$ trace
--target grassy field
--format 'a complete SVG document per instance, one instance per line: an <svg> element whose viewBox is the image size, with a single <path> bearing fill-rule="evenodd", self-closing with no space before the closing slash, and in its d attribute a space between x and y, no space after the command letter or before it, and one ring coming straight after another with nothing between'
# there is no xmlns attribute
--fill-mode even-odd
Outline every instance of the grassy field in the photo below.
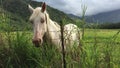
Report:
<svg viewBox="0 0 120 68"><path fill-rule="evenodd" d="M119 30L120 29L87 29L85 33L85 41L89 41L90 42L96 37L98 40L99 38L99 41L103 42L109 39L112 39L114 35L116 35ZM118 34L117 37L117 42L119 42L120 38L120 34Z"/></svg>
<svg viewBox="0 0 120 68"><path fill-rule="evenodd" d="M24 31L26 32L8 32L0 33L0 68L61 68L62 64L62 55L53 45L45 43L44 45L39 48L34 47L34 46L31 41L32 36L32 32L28 32ZM66 62L67 68L120 68L120 37L119 30L115 29L117 30L110 29L112 30L104 29L86 29L85 32L85 36L83 40L81 40L81 45L83 46L74 49L69 52L66 53Z"/></svg>

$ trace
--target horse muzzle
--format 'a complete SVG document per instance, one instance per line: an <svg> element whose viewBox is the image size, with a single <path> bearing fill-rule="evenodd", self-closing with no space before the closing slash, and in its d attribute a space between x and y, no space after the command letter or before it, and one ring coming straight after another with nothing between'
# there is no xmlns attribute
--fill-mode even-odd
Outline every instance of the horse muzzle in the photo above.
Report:
<svg viewBox="0 0 120 68"><path fill-rule="evenodd" d="M42 45L43 40L41 39L33 39L32 42L35 46L36 47L40 47L40 45Z"/></svg>

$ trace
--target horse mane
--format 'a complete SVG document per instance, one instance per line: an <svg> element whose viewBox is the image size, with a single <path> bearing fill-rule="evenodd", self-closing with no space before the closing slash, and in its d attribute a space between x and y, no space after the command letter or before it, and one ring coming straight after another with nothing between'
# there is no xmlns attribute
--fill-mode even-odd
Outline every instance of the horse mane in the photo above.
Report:
<svg viewBox="0 0 120 68"><path fill-rule="evenodd" d="M47 12L46 10L45 13L47 17L47 21L48 23L50 19L53 23L55 25L59 28L60 28L60 25L55 21L51 20L48 13Z"/></svg>
<svg viewBox="0 0 120 68"><path fill-rule="evenodd" d="M56 26L60 28L60 26L57 22L53 21Z"/></svg>

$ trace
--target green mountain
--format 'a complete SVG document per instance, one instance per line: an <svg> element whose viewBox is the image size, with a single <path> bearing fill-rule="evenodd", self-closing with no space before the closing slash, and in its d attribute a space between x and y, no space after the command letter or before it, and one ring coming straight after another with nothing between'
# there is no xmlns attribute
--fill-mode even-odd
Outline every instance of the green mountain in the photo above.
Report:
<svg viewBox="0 0 120 68"><path fill-rule="evenodd" d="M96 22L101 24L102 22L102 24L106 23L104 24L109 23L119 23L120 21L120 9L116 9L118 10L109 11L100 13L93 15L89 16L85 16L86 20L86 22L91 23L96 23ZM81 19L81 17L73 15L74 14L68 14L69 17L73 19Z"/></svg>
<svg viewBox="0 0 120 68"><path fill-rule="evenodd" d="M120 22L120 9L115 10L106 12L104 12L90 16L87 17L87 21L90 22L94 22L107 23L105 22L110 23L116 23Z"/></svg>
<svg viewBox="0 0 120 68"><path fill-rule="evenodd" d="M1 17L0 18L2 21L3 17L2 19L2 14L5 14L5 18L11 20L7 22L10 22L12 27L13 25L15 30L16 28L17 26L18 28L19 29L23 29L24 27L28 27L28 29L31 29L31 23L30 25L28 21L29 19L30 13L28 8L28 4L32 5L34 8L40 6L41 6L41 4L43 3L34 1L28 0L1 0L0 2L0 6L1 12L0 10ZM68 22L65 23L73 23L75 22L64 13L60 11L49 6L47 6L47 10L49 14L51 19L57 22L59 22L59 21L64 19Z"/></svg>

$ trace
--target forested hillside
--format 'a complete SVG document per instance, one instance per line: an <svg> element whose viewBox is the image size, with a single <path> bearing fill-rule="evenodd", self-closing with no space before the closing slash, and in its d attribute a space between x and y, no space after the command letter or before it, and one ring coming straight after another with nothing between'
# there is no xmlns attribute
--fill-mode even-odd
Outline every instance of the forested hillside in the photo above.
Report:
<svg viewBox="0 0 120 68"><path fill-rule="evenodd" d="M10 19L11 23L12 25L13 23L12 27L14 24L14 27L18 27L18 25L20 30L22 27L28 27L28 29L31 29L31 23L30 25L28 21L29 19L30 13L28 9L28 6L27 5L29 4L33 6L34 8L40 6L41 6L41 4L43 3L34 1L28 0L3 0L0 2L0 6L1 10L0 14L3 14L8 15L4 18ZM49 6L47 6L47 10L49 14L51 19L58 22L61 20L65 19L67 22L65 23L73 23L75 22L71 19L64 13L60 11ZM21 27L21 25L24 25L25 23L26 25ZM1 19L3 19L2 16Z"/></svg>

